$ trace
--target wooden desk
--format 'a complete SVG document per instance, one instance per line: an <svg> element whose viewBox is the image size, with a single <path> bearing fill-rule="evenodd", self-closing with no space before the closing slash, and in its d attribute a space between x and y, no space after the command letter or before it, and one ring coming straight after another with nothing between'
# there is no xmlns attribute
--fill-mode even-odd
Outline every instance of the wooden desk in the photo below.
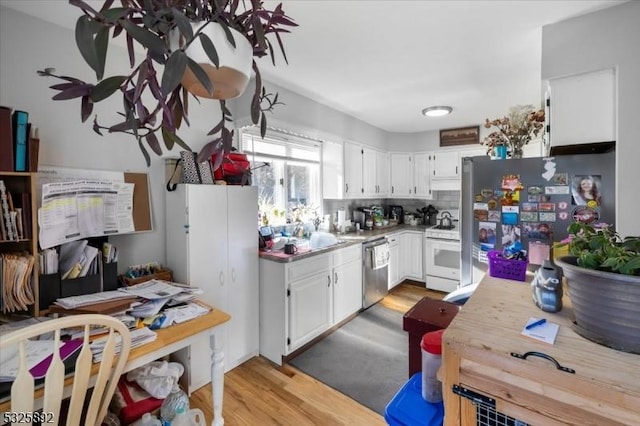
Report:
<svg viewBox="0 0 640 426"><path fill-rule="evenodd" d="M491 399L496 411L532 425L640 425L640 356L614 350L586 340L571 329L571 308L568 296L563 299L564 309L556 314L545 313L537 308L532 300L529 283L499 279L486 276L446 330L443 337L443 366L440 371L443 383L446 425L475 425L478 407L467 398L452 392L454 385ZM553 346L519 334L530 317L544 317L550 322L560 324L560 329ZM531 351L541 352L554 358L561 365L575 370L575 375L557 369L551 361L542 358L530 356L525 360L511 356L512 352L522 354Z"/></svg>
<svg viewBox="0 0 640 426"><path fill-rule="evenodd" d="M215 327L228 321L231 317L223 311L213 308L210 312L192 320L163 329L156 330L157 340L131 350L124 369L125 373L184 348L188 346L195 340L204 335L210 335L210 345L212 349L212 362L211 369L214 416L213 425L222 425L224 422L222 418L222 408L223 382L224 378L222 361L223 357L222 351L217 348L215 342ZM73 382L73 376L65 378L65 391L63 397L69 397L71 393L71 386ZM35 407L42 406L38 401L44 395L44 389L40 388L35 391L36 400ZM10 411L10 399L0 403L0 412ZM99 363L94 363L92 367L92 377L97 374Z"/></svg>

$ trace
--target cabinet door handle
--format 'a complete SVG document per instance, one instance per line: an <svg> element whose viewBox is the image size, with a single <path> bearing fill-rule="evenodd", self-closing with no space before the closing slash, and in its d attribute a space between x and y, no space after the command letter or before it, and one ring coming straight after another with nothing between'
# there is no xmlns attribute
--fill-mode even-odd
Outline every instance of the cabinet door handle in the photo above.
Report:
<svg viewBox="0 0 640 426"><path fill-rule="evenodd" d="M456 172L455 172L457 176L458 172L458 166L456 166Z"/></svg>
<svg viewBox="0 0 640 426"><path fill-rule="evenodd" d="M511 351L511 356L521 359L526 360L528 356L535 356L540 357L546 359L550 361L555 365L557 369L568 373L575 374L575 370L567 367L561 366L558 361L551 356L544 353L539 352L535 351L531 351L524 354L519 354Z"/></svg>
<svg viewBox="0 0 640 426"><path fill-rule="evenodd" d="M225 285L224 284L224 275L223 271L220 271L219 276L219 281L221 286Z"/></svg>
<svg viewBox="0 0 640 426"><path fill-rule="evenodd" d="M232 282L235 283L236 281L236 273L235 268L232 268L231 275Z"/></svg>
<svg viewBox="0 0 640 426"><path fill-rule="evenodd" d="M417 188L418 187L414 186L414 194L418 193L417 192Z"/></svg>
<svg viewBox="0 0 640 426"><path fill-rule="evenodd" d="M334 284L337 284L338 282L338 276L337 272L334 272Z"/></svg>
<svg viewBox="0 0 640 426"><path fill-rule="evenodd" d="M328 287L330 287L331 283L331 277L332 276L328 275Z"/></svg>
<svg viewBox="0 0 640 426"><path fill-rule="evenodd" d="M349 189L348 183L345 184L346 190L345 188L345 193L348 193Z"/></svg>

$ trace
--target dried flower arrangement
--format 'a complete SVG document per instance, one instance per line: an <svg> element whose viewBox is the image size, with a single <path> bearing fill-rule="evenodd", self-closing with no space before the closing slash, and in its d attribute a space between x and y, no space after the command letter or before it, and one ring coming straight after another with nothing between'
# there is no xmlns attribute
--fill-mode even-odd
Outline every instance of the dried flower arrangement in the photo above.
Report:
<svg viewBox="0 0 640 426"><path fill-rule="evenodd" d="M486 136L482 142L487 148L487 153L491 154L496 146L507 146L508 152L511 158L522 158L523 147L529 143L532 139L540 134L544 127L545 113L544 109L536 110L533 105L517 105L510 108L507 116L497 119L492 120L486 119L484 126L486 128L496 127L498 129Z"/></svg>

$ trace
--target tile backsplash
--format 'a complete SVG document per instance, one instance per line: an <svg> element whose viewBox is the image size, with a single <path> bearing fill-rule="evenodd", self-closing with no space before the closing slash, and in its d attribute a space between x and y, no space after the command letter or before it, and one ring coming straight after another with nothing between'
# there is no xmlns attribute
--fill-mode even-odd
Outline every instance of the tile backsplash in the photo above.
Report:
<svg viewBox="0 0 640 426"><path fill-rule="evenodd" d="M388 205L401 205L405 212L413 212L420 208L427 206L431 204L439 210L455 209L459 208L460 198L460 191L451 191L436 191L435 196L433 200L416 199L366 199L344 200L331 200L327 199L323 201L323 211L325 215L330 214L333 218L339 209L344 208L346 212L346 219L353 219L353 212L360 207L381 206L385 207L385 214L388 214Z"/></svg>

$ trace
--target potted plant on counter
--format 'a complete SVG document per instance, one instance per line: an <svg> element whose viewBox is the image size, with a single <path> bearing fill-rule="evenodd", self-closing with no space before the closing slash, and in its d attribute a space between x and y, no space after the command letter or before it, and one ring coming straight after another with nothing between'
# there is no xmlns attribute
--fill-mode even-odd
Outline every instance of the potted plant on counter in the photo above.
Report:
<svg viewBox="0 0 640 426"><path fill-rule="evenodd" d="M119 122L109 125L101 125L95 116L92 129L98 134L120 132L131 134L136 140L149 166L150 160L147 147L158 155L162 154L158 134L169 151L176 144L189 151L188 145L175 133L184 121L188 126L188 97L219 99L221 118L207 134L213 138L200 150L198 161L206 161L213 153L230 152L233 135L224 125L233 119L225 100L241 95L248 83L252 70L255 75L255 87L249 113L254 124L259 123L263 137L267 127L265 113L279 103L277 94L271 94L263 87L260 73L254 58L269 55L275 66L274 43L287 61L281 35L296 25L279 4L271 10L266 8L260 0L241 1L231 0L152 0L105 0L99 11L83 0L69 0L70 4L81 9L82 13L76 22L75 36L78 49L96 75L96 84L75 78L56 74L52 67L37 72L41 75L60 78L62 83L51 86L57 93L53 100L81 99L81 121L85 121L92 115L95 104L117 93L121 96L123 108ZM104 76L109 38L125 37L130 69L109 77ZM222 162L223 155L216 155L216 161Z"/></svg>
<svg viewBox="0 0 640 426"><path fill-rule="evenodd" d="M568 294L573 308L576 332L584 337L609 347L627 352L640 354L640 237L629 237L623 238L610 226L602 224L596 225L573 223L568 227L569 237L558 246L568 245L570 255L556 259L556 264L561 267L567 280Z"/></svg>

